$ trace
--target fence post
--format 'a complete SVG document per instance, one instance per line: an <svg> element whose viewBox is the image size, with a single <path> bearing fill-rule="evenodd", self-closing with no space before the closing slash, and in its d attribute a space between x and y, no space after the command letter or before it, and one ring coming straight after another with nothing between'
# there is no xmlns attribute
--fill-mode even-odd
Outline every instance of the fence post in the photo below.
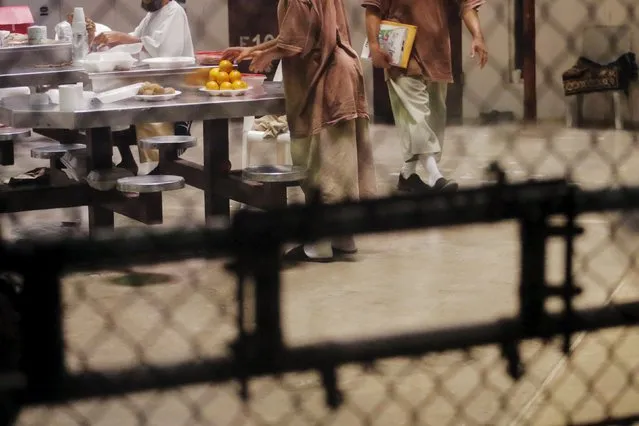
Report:
<svg viewBox="0 0 639 426"><path fill-rule="evenodd" d="M51 400L60 388L65 369L64 362L64 349L62 319L62 309L60 275L60 265L49 253L36 253L28 259L22 270L24 285L21 297L21 323L22 351L21 368L25 374L27 381L28 402L34 402Z"/></svg>
<svg viewBox="0 0 639 426"><path fill-rule="evenodd" d="M519 294L520 298L520 317L523 329L526 334L533 334L539 331L544 313L544 305L546 297L546 242L548 229L547 216L541 213L535 217L523 218L520 223L521 259L520 284Z"/></svg>
<svg viewBox="0 0 639 426"><path fill-rule="evenodd" d="M261 358L270 363L275 360L277 352L283 348L281 324L281 284L280 279L281 257L279 244L264 244L260 258L256 261L254 273L255 291L255 344Z"/></svg>

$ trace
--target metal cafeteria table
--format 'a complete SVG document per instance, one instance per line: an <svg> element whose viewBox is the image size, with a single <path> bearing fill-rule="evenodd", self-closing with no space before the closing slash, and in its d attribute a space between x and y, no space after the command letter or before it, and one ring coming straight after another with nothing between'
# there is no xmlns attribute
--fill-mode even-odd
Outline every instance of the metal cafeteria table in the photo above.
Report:
<svg viewBox="0 0 639 426"><path fill-rule="evenodd" d="M230 212L229 199L257 207L280 205L286 203L286 189L280 185L246 182L241 179L241 171L232 171L229 156L229 119L258 115L283 114L285 110L283 89L280 83L265 83L265 93L231 97L209 97L200 93L184 93L173 101L146 103L132 99L110 104L102 104L96 101L82 109L73 112L61 111L57 105L30 106L27 96L6 98L0 106L0 121L13 127L67 129L80 129L86 131L87 165L88 170L112 168L112 152L111 127L150 122L203 121L203 138L204 160L202 165L180 159L175 154L161 156L158 173L184 176L187 185L196 187L204 191L205 216L208 222L215 216L229 217ZM89 205L90 229L113 227L113 212L128 213L112 202L106 203L99 198L94 202L86 202L74 205ZM140 195L159 197L161 219L161 193ZM158 207L158 198L153 198L154 210ZM0 209L6 200L0 200ZM53 207L33 206L40 209Z"/></svg>

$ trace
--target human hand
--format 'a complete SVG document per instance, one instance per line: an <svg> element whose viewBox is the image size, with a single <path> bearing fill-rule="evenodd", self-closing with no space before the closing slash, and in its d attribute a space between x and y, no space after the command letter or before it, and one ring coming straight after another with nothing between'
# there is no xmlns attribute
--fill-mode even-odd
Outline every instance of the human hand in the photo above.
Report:
<svg viewBox="0 0 639 426"><path fill-rule="evenodd" d="M272 63L275 58L275 54L270 50L260 51L259 50L252 53L252 60L250 65L249 70L254 73L263 73L270 72L272 67Z"/></svg>
<svg viewBox="0 0 639 426"><path fill-rule="evenodd" d="M116 46L124 44L131 44L139 42L139 40L129 34L118 32L112 31L104 32L98 35L93 39L92 46L97 49L102 47L106 47L110 48Z"/></svg>
<svg viewBox="0 0 639 426"><path fill-rule="evenodd" d="M387 52L381 49L380 45L370 46L370 54L372 62L374 67L378 68L387 69L391 67L391 63L392 59L391 55Z"/></svg>
<svg viewBox="0 0 639 426"><path fill-rule="evenodd" d="M251 53L250 48L246 47L228 47L222 54L222 59L237 63L247 59L249 59Z"/></svg>
<svg viewBox="0 0 639 426"><path fill-rule="evenodd" d="M482 37L474 37L471 44L471 59L476 57L479 64L480 68L484 68L488 60L488 52L484 41Z"/></svg>

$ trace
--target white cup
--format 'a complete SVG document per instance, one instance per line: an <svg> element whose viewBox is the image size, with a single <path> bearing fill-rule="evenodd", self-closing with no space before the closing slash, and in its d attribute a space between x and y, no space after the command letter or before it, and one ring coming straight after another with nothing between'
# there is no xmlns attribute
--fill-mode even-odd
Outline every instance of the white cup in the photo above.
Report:
<svg viewBox="0 0 639 426"><path fill-rule="evenodd" d="M81 7L75 7L74 9L74 13L73 17L72 24L80 24L85 25L85 16L84 9Z"/></svg>
<svg viewBox="0 0 639 426"><path fill-rule="evenodd" d="M77 109L83 102L83 92L81 87L76 84L71 84L67 85L59 85L59 106L61 111L73 111Z"/></svg>
<svg viewBox="0 0 639 426"><path fill-rule="evenodd" d="M30 26L27 31L28 31L28 45L37 45L42 44L46 41L47 37L47 26Z"/></svg>

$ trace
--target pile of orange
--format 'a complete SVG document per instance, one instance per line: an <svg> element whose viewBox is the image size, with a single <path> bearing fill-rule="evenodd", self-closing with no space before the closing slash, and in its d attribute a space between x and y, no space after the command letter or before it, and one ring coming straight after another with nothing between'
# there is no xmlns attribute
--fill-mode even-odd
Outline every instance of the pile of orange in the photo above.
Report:
<svg viewBox="0 0 639 426"><path fill-rule="evenodd" d="M205 85L207 90L236 90L247 89L248 87L247 83L242 80L242 74L237 70L236 70L231 62L227 60L222 60L217 67L210 70L208 76L208 80Z"/></svg>

